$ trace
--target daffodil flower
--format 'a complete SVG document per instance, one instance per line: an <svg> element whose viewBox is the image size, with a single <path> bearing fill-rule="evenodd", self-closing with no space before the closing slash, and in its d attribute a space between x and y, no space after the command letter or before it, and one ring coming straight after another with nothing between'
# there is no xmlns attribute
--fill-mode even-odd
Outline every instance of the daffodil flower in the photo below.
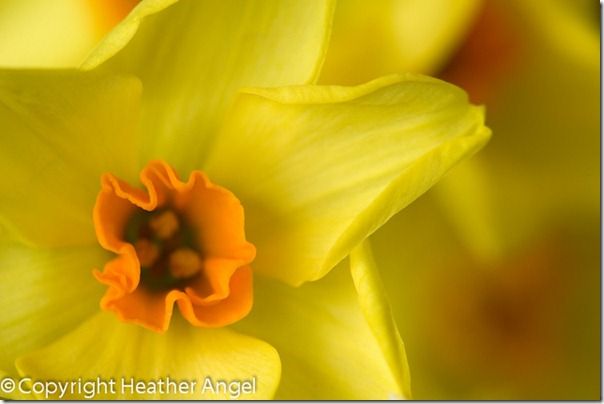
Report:
<svg viewBox="0 0 604 404"><path fill-rule="evenodd" d="M244 398L372 398L411 397L405 354L365 238L435 183L451 166L480 149L489 138L482 108L470 105L464 92L446 82L415 75L388 76L356 87L306 85L317 79L325 51L333 7L330 2L226 2L143 0L105 39L81 67L88 72L0 71L0 123L3 132L0 162L4 192L0 199L0 278L4 311L0 330L2 374L39 380L75 380L129 378L147 381L169 376L174 379L255 380L258 388ZM229 393L198 390L191 393L159 392L100 394L94 398L230 398ZM71 392L61 398L84 398L83 392Z"/></svg>

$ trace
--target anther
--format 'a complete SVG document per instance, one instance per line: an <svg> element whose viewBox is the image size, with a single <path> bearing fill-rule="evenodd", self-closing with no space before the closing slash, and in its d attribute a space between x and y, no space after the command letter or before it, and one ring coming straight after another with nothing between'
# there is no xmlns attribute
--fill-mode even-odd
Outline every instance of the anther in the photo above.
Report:
<svg viewBox="0 0 604 404"><path fill-rule="evenodd" d="M174 212L170 210L167 210L151 218L149 222L149 225L154 235L161 240L165 240L169 239L174 236L180 227L178 218Z"/></svg>
<svg viewBox="0 0 604 404"><path fill-rule="evenodd" d="M194 276L202 270L203 263L201 258L197 252L189 248L180 248L172 253L169 258L169 269L172 276L178 279L185 279Z"/></svg>

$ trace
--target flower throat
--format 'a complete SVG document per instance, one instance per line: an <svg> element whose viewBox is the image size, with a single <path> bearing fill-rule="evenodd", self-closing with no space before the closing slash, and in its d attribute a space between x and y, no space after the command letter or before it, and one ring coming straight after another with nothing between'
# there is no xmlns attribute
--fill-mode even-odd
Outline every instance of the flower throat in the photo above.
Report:
<svg viewBox="0 0 604 404"><path fill-rule="evenodd" d="M134 246L141 266L141 285L151 291L158 291L175 288L183 290L190 279L200 273L203 267L202 255L195 248L196 242L194 232L186 224L185 219L170 208L157 211L149 212L139 210L132 217L126 227L125 239Z"/></svg>

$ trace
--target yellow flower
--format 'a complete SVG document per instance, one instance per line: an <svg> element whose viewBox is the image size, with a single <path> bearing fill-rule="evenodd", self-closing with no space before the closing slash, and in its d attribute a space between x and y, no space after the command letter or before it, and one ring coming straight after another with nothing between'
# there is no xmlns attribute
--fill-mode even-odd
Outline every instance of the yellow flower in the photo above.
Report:
<svg viewBox="0 0 604 404"><path fill-rule="evenodd" d="M464 88L474 102L486 103L489 113L489 125L499 136L484 152L455 168L430 193L393 219L372 238L378 264L393 302L393 309L408 349L416 399L597 399L599 392L599 241L599 127L600 123L598 3L589 1L501 1L485 0L471 17L475 21L450 49L451 58L438 53L439 45L432 43L433 56L418 71L434 73ZM362 29L365 19L370 20L376 13L357 10L340 15L341 28L336 17L334 30L348 37L363 38L353 52L363 56L373 47L404 48L414 36ZM385 60L368 72L365 64L340 64L342 50L329 51L334 74L322 78L323 83L338 83L337 70L347 68L347 84L373 78L372 71L394 72L414 68L403 61L404 55L384 54ZM366 26L395 26L404 31L404 18L387 18ZM460 15L454 13L448 24L438 25L437 30L454 26ZM438 6L440 1L425 1L424 9ZM356 32L349 31L353 23L360 29ZM344 2L350 8L356 3Z"/></svg>
<svg viewBox="0 0 604 404"><path fill-rule="evenodd" d="M1 179L4 192L0 198L0 285L4 311L0 329L0 368L3 374L35 381L134 378L144 382L168 377L178 380L253 380L257 389L242 398L382 398L411 396L405 352L382 291L369 248L362 241L435 183L449 168L484 145L490 133L483 123L484 109L470 105L464 92L439 80L413 75L388 76L356 87L314 86L326 48L333 7L331 2L247 2L147 0L138 4L81 65L86 72L0 70ZM173 391L101 392L94 398L226 398L229 392L202 391L198 386L193 392L178 394ZM51 398L83 398L84 392L52 393ZM183 315L169 316L175 302Z"/></svg>

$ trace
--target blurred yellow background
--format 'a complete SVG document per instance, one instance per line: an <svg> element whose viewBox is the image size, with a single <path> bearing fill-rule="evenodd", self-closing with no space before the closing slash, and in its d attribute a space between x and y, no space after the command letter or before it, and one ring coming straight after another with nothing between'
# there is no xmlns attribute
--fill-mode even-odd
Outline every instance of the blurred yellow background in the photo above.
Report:
<svg viewBox="0 0 604 404"><path fill-rule="evenodd" d="M337 72L345 64L349 69L341 81L346 84L365 81L375 75L407 70L435 75L464 87L473 101L487 106L487 123L493 131L493 140L474 159L451 171L446 179L394 218L371 238L409 357L415 399L600 399L600 79L599 4L594 1L486 1L442 2L384 1L372 11L363 13L363 2L344 1L339 4L349 8L337 13L333 43L350 44L349 50L329 53L323 82L337 81ZM393 18L400 7L424 21L424 28L433 30L426 39L402 42L395 37L401 35L403 19ZM396 54L397 49L419 47L424 54L418 64L392 56L380 65L364 64L379 47L383 55ZM392 31L375 33L376 18L382 18L381 30ZM434 5L431 16L426 3ZM366 33L350 34L355 28Z"/></svg>

